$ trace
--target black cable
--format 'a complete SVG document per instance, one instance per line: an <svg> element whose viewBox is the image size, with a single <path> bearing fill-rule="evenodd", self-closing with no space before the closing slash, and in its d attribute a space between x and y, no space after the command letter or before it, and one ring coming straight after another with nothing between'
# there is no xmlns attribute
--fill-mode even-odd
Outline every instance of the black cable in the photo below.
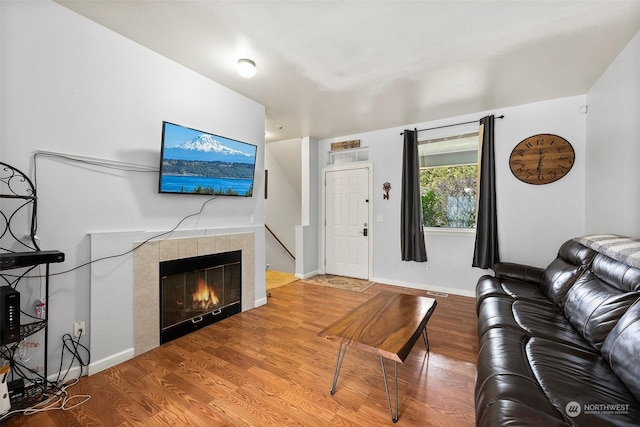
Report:
<svg viewBox="0 0 640 427"><path fill-rule="evenodd" d="M174 232L184 221L192 217L200 215L203 211L206 204L218 198L218 196L214 196L205 201L198 212L188 215L183 218L170 230L150 237L136 246L129 250L121 253L98 258L84 263L70 269L54 273L49 273L49 276L54 276L66 274L97 262L109 259L121 257L133 252L152 240ZM27 275L22 276L7 274L3 274L4 276L11 277L38 278L42 278L46 275L26 276Z"/></svg>
<svg viewBox="0 0 640 427"><path fill-rule="evenodd" d="M60 365L58 372L58 376L55 382L56 385L62 382L64 382L72 367L75 360L77 359L80 364L80 377L82 374L82 368L88 366L90 362L90 352L88 348L80 343L80 339L82 335L82 331L75 342L69 333L62 336L63 343L63 347L61 356ZM72 357L71 361L64 375L61 379L60 377L62 373L65 353L65 349L71 353ZM84 361L79 351L80 346L86 353L87 359L88 360ZM69 347L69 343L70 341L73 348Z"/></svg>
<svg viewBox="0 0 640 427"><path fill-rule="evenodd" d="M50 152L36 151L33 156L33 166L34 178L33 180L34 188L37 189L37 161L38 156L42 156L56 158L88 165L123 171L149 173L157 173L160 169L152 169L136 168L136 165L123 163L119 165L115 162L107 161L103 161L96 159L80 158L64 154ZM35 222L33 230L37 232L37 217L33 220ZM38 195L36 190L34 195Z"/></svg>
<svg viewBox="0 0 640 427"><path fill-rule="evenodd" d="M50 273L49 276L55 276L65 274L100 261L121 257L133 252L147 243L152 240L174 232L184 221L192 217L200 215L203 212L205 205L219 197L215 196L205 201L198 212L186 216L179 221L177 225L170 230L153 236L147 239L128 251L118 254L106 256L89 261L67 270L55 273ZM43 277L44 276L25 276L29 278Z"/></svg>
<svg viewBox="0 0 640 427"><path fill-rule="evenodd" d="M63 346L57 378L55 382L48 381L46 372L41 374L25 365L22 360L16 359L15 355L21 341L16 342L11 345L0 346L0 357L9 361L11 368L11 378L19 377L30 382L35 385L42 385L44 394L54 389L58 392L62 390L58 385L65 380L76 359L80 364L80 377L83 368L88 366L90 362L90 350L80 342L80 335L75 342L70 334L64 334L63 339ZM34 187L34 196L37 196L37 156L43 156L56 157L69 161L123 171L134 172L153 172L157 174L157 170L149 170L137 168L133 165L111 163L107 161L81 159L62 154L42 152L36 152L33 157ZM66 271L48 274L49 276L65 274L96 262L126 255L136 250L151 240L173 232L187 219L201 214L208 203L218 197L216 196L205 201L198 212L182 218L175 227L170 230L151 237L133 248L123 253L104 257L82 264ZM46 275L27 276L36 266L32 266L20 275L3 274L3 276L20 279L27 278L42 278ZM66 349L72 357L64 376L61 378ZM34 215L33 234L37 232L37 215ZM21 309L22 314L36 320L42 320L27 313ZM4 279L8 285L13 285L8 280ZM81 350L87 356L85 361Z"/></svg>
<svg viewBox="0 0 640 427"><path fill-rule="evenodd" d="M19 341L15 345L10 348L6 347L6 350L0 350L0 356L3 358L10 361L11 373L11 378L15 379L17 377L27 380L35 384L43 384L46 389L47 381L44 375L35 370L28 367L19 359L15 359L15 353L19 345Z"/></svg>
<svg viewBox="0 0 640 427"><path fill-rule="evenodd" d="M118 258L133 252L150 241L174 232L184 221L192 217L200 215L203 211L205 206L210 202L218 198L218 196L213 196L205 201L198 212L186 216L179 221L175 227L168 231L152 236L131 249L125 252L100 258L86 262L70 269L59 272L49 274L49 276L56 276L66 274L97 262L109 259ZM38 155L62 158L67 160L120 170L125 170L139 172L158 172L154 171L127 169L123 169L125 168L102 164L98 162L77 159L66 155L51 153L36 152L34 155L34 185L37 189L37 164L36 159ZM21 276L6 274L4 276L11 277L38 278L44 278L46 275L28 276Z"/></svg>
<svg viewBox="0 0 640 427"><path fill-rule="evenodd" d="M30 407L9 412L0 416L0 422L16 413L31 414L54 409L69 410L85 402L92 397L87 395L79 396L69 396L66 390L71 384L64 382L71 369L75 360L78 360L81 366L81 370L80 374L73 384L76 384L82 374L82 368L88 366L90 362L90 352L84 345L80 344L80 336L75 340L68 334L64 334L63 339L64 346L62 350L60 368L58 372L58 376L55 382L49 381L42 375L29 368L22 362L11 357L12 364L11 366L12 378L15 378L15 374L22 378L32 382L31 388L37 387L42 389L38 392L38 396L49 397L45 402L46 406L40 406L44 400L41 398L34 399L33 391L28 392L25 388L24 403L30 402ZM65 355L65 349L71 353L72 358L65 374L61 380L62 367ZM68 400L80 397L86 400L67 407ZM0 356L8 358L5 350L0 349ZM86 360L83 359L80 349L86 352ZM51 399L57 398L58 400L51 403ZM32 376L26 374L24 370L28 371ZM34 375L39 378L33 378ZM54 404L59 406L53 407Z"/></svg>
<svg viewBox="0 0 640 427"><path fill-rule="evenodd" d="M131 172L152 173L157 173L160 169L148 169L137 167L132 164L123 163L119 164L114 161L103 161L98 159L82 158L76 157L69 155L58 153L38 151L34 153L33 157L34 171L34 185L37 189L37 163L36 161L38 156L43 156L47 157L58 158L72 162L118 170Z"/></svg>

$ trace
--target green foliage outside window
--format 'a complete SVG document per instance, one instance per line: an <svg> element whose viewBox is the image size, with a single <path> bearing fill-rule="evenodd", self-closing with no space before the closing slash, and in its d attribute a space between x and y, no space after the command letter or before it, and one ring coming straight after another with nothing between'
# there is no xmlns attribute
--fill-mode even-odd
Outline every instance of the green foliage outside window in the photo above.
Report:
<svg viewBox="0 0 640 427"><path fill-rule="evenodd" d="M420 183L424 226L432 227L475 228L476 200L477 176L478 170L477 165L466 165L462 166L423 168L420 172Z"/></svg>

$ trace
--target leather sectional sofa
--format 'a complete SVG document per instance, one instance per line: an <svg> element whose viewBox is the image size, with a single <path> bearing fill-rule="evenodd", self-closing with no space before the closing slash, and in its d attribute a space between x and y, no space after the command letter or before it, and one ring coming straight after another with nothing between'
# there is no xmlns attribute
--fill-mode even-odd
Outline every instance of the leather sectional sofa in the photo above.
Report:
<svg viewBox="0 0 640 427"><path fill-rule="evenodd" d="M640 270L636 261L624 256L635 247L640 249L640 241L616 236L586 236L565 242L560 248L556 259L545 269L510 263L499 263L494 266L495 277L487 275L480 278L477 285L478 332L480 339L475 396L477 426L640 426Z"/></svg>

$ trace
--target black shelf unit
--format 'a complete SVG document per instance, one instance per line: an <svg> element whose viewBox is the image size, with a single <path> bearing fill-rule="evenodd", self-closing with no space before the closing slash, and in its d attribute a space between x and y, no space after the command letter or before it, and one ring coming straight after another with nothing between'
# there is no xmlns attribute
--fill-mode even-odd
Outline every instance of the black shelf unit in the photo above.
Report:
<svg viewBox="0 0 640 427"><path fill-rule="evenodd" d="M11 378L15 379L17 374L12 371L16 365L15 353L22 340L40 331L44 331L43 362L43 374L25 366L20 368L33 374L32 383L23 389L20 397L11 399L12 410L28 407L40 401L50 388L47 379L49 294L50 264L64 262L65 253L55 250L44 251L40 249L36 235L37 203L36 190L29 178L19 170L5 163L0 163L0 286L8 286L19 292L24 283L38 266L45 266L44 275L35 274L44 280L44 311L40 317L33 316L20 309L20 325L18 338L0 342L0 359L8 361L12 369Z"/></svg>

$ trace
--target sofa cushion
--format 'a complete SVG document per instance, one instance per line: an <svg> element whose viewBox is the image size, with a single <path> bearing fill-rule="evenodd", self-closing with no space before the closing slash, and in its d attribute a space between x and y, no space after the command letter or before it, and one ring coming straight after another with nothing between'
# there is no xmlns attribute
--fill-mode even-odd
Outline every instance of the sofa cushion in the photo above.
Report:
<svg viewBox="0 0 640 427"><path fill-rule="evenodd" d="M592 262L597 253L573 240L568 240L559 249L557 258L545 269L541 282L541 290L546 296L560 306L562 305L567 291L582 273Z"/></svg>
<svg viewBox="0 0 640 427"><path fill-rule="evenodd" d="M547 268L544 273L540 286L541 291L549 299L559 306L563 305L566 294L570 288L585 270L583 266L572 264L561 258L556 258Z"/></svg>
<svg viewBox="0 0 640 427"><path fill-rule="evenodd" d="M558 252L558 257L562 258L575 265L586 267L590 265L597 253L597 252L581 244L573 239L564 242Z"/></svg>
<svg viewBox="0 0 640 427"><path fill-rule="evenodd" d="M640 296L639 292L625 292L601 280L591 271L587 271L568 292L564 308L565 315L570 322L582 335L587 342L595 348L600 350L604 341L610 332L614 328L621 317L627 310Z"/></svg>
<svg viewBox="0 0 640 427"><path fill-rule="evenodd" d="M598 254L594 260L591 269L595 275L603 281L623 292L636 292L640 291L640 269L629 266L606 256L602 254Z"/></svg>
<svg viewBox="0 0 640 427"><path fill-rule="evenodd" d="M484 300L479 308L478 327L478 336L483 337L489 330L497 328L515 330L530 336L540 337L592 350L591 346L587 343L579 332L566 319L560 308L549 302L545 306L528 300L513 300L497 297L491 297Z"/></svg>
<svg viewBox="0 0 640 427"><path fill-rule="evenodd" d="M513 305L512 309L515 320L528 335L582 348L588 350L592 350L586 342L583 337L558 309L552 309L535 304L528 301L516 301Z"/></svg>
<svg viewBox="0 0 640 427"><path fill-rule="evenodd" d="M521 332L505 329L491 329L483 338L477 361L477 372L475 392L475 405L477 414L481 414L488 408L501 400L508 400L514 402L519 402L526 406L537 409L546 413L553 413L557 412L549 402L543 390L539 385L526 359L526 344L530 338ZM562 414L556 413L558 420L563 420ZM478 425L483 425L478 418Z"/></svg>
<svg viewBox="0 0 640 427"><path fill-rule="evenodd" d="M627 310L640 296L640 270L634 268L601 254L597 254L589 270L585 272L567 292L564 307L564 312L567 318L593 347L599 350L610 332L616 325L620 318Z"/></svg>
<svg viewBox="0 0 640 427"><path fill-rule="evenodd" d="M602 347L602 353L605 359L613 371L634 395L636 399L640 401L640 301L637 302L631 306L608 335Z"/></svg>
<svg viewBox="0 0 640 427"><path fill-rule="evenodd" d="M561 305L566 289L572 285L581 273L592 261L596 253L573 240L569 240L560 247L556 259L550 263L546 269L520 264L505 262L497 263L494 267L495 277L487 275L480 277L476 288L477 308L484 299L491 296L500 296L513 299L525 299L544 304L549 303L549 292L558 294L557 305Z"/></svg>
<svg viewBox="0 0 640 427"><path fill-rule="evenodd" d="M599 353L590 352L574 347L538 338L531 338L526 345L527 358L536 378L552 405L559 411L564 412L573 424L589 426L638 426L637 422L640 418L640 403L608 365ZM578 411L570 412L569 407L576 404L580 406Z"/></svg>
<svg viewBox="0 0 640 427"><path fill-rule="evenodd" d="M512 279L518 282L527 282L538 285L541 281L544 269L540 268L516 263L504 262L499 262L494 265L493 269L496 276L502 279Z"/></svg>
<svg viewBox="0 0 640 427"><path fill-rule="evenodd" d="M488 276L482 276L478 281L476 289L477 307L485 298L496 296L504 297L510 299L526 299L545 304L550 302L546 295L541 291L539 283L525 282L507 278Z"/></svg>

